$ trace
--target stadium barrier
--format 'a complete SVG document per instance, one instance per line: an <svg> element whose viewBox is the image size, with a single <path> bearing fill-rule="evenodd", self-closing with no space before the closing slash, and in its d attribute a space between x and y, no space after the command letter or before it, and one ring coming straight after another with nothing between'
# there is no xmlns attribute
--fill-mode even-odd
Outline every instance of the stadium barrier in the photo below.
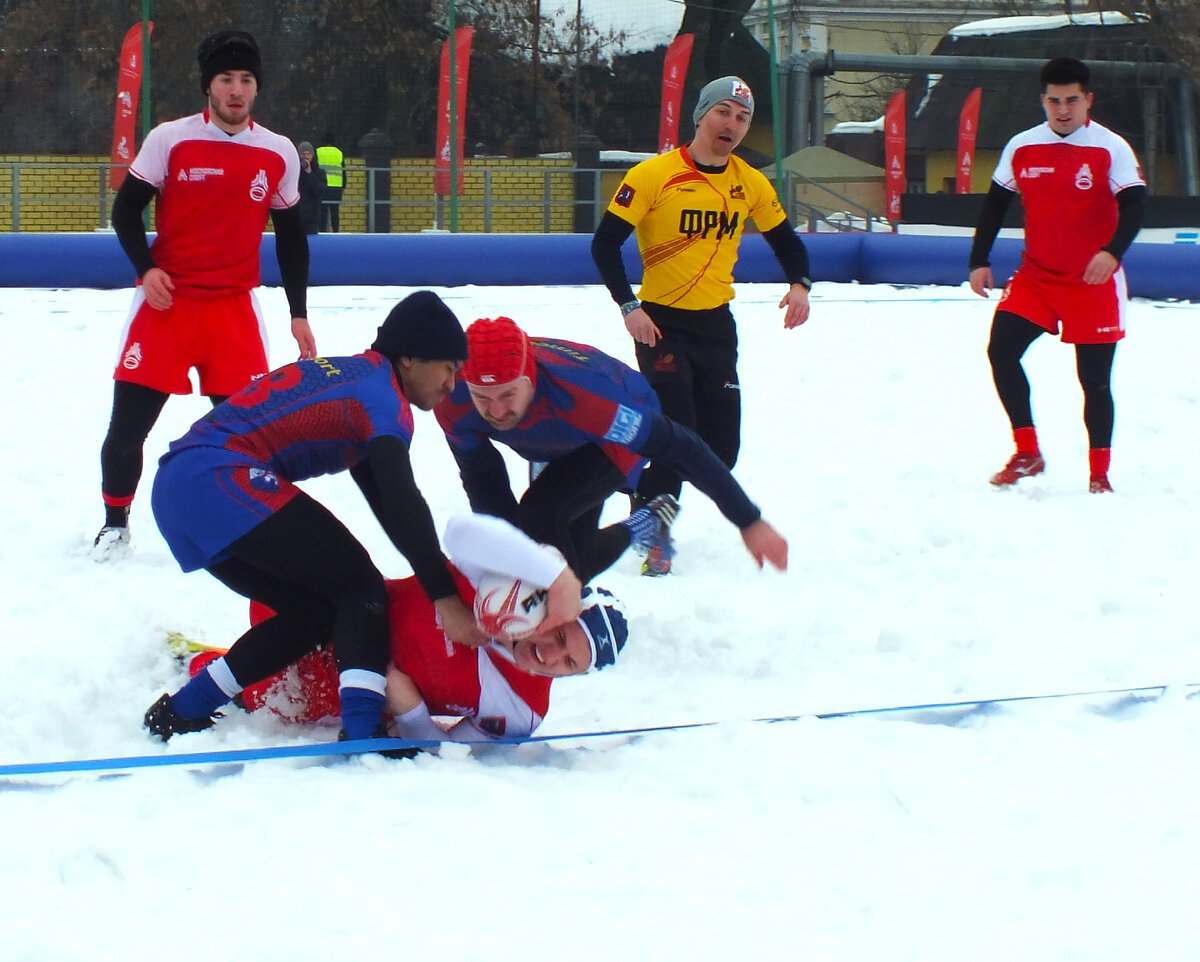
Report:
<svg viewBox="0 0 1200 962"><path fill-rule="evenodd" d="M310 237L312 286L350 285L416 287L449 287L465 285L573 285L598 283L598 275L590 256L590 234L321 234ZM811 259L811 276L818 281L957 286L966 281L970 236L863 233L803 234ZM109 289L133 285L133 272L113 233L0 234L0 287ZM1155 299L1200 300L1200 245L1135 243L1124 260L1131 296ZM780 282L780 272L768 245L758 234L745 237L735 275L740 282ZM993 274L1000 284L1017 266L1023 241L1016 238L998 238L992 253ZM263 239L262 282L271 287L279 284L272 233ZM636 281L642 274L635 242L630 241L622 248L630 278Z"/></svg>

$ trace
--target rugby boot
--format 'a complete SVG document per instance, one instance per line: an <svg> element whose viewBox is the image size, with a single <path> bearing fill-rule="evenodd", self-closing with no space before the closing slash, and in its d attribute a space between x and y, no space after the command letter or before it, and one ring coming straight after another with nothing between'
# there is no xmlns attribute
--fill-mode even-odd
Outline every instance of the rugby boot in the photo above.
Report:
<svg viewBox="0 0 1200 962"><path fill-rule="evenodd" d="M645 508L657 521L656 528L648 541L646 554L641 567L641 575L649 577L660 577L670 573L675 552L675 545L670 533L670 529L680 510L678 502L671 494L661 494L652 499Z"/></svg>
<svg viewBox="0 0 1200 962"><path fill-rule="evenodd" d="M104 563L120 560L130 554L130 532L128 526L118 526L104 525L94 539L90 552L92 559L98 563Z"/></svg>
<svg viewBox="0 0 1200 962"><path fill-rule="evenodd" d="M1089 484L1089 493L1109 493L1114 491L1106 475L1097 476L1093 475L1090 479Z"/></svg>
<svg viewBox="0 0 1200 962"><path fill-rule="evenodd" d="M1004 468L994 474L990 480L991 484L998 487L1005 487L1013 485L1023 478L1035 476L1045 472L1045 463L1040 452L1022 452L1018 451L1009 460Z"/></svg>

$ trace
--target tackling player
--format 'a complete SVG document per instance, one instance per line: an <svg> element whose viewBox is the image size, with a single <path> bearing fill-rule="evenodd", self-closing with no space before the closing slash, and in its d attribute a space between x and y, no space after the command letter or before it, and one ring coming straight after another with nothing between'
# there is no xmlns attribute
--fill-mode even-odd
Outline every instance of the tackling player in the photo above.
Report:
<svg viewBox="0 0 1200 962"><path fill-rule="evenodd" d="M145 712L145 725L159 737L210 727L213 713L246 686L270 676L332 637L336 649L343 723L347 738L363 738L381 733L388 648L385 582L366 549L339 520L295 483L312 477L349 471L392 543L408 561L452 640L475 646L487 642L460 598L439 543L428 506L416 485L409 454L414 428L413 407L430 411L450 390L468 348L464 332L450 309L431 291L419 291L399 302L381 325L370 350L358 355L297 361L251 383L194 424L160 459L151 502L161 534L184 572L205 569L233 591L266 604L278 614L245 632L225 655L173 695L165 694Z"/></svg>
<svg viewBox="0 0 1200 962"><path fill-rule="evenodd" d="M434 409L455 457L472 510L507 519L537 541L557 547L584 583L611 565L632 544L669 551L669 529L679 507L670 495L661 495L617 524L598 528L605 500L616 491L633 492L648 458L669 466L714 501L725 517L738 527L746 546L761 568L765 560L782 571L787 567L787 542L761 515L726 466L695 433L664 415L646 378L627 365L593 347L562 340L531 338L511 318L478 319L467 328L469 355L451 394ZM523 458L541 467L518 502L511 489L506 464L492 441L502 442Z"/></svg>

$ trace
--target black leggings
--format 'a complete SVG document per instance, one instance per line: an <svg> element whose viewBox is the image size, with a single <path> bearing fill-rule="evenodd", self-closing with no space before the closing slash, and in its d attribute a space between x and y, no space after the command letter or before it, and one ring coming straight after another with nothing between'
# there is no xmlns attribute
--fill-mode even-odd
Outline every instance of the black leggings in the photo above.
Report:
<svg viewBox="0 0 1200 962"><path fill-rule="evenodd" d="M275 674L321 644L333 640L339 672L356 667L385 675L390 655L386 583L361 543L324 507L303 492L229 547L230 557L207 568L212 575L239 594L267 605L277 614L251 628L236 641L225 659L236 680L244 687Z"/></svg>
<svg viewBox="0 0 1200 962"><path fill-rule="evenodd" d="M605 501L626 484L621 472L599 447L588 444L563 457L550 462L530 485L518 504L518 527L535 540L558 548L581 581L587 583L597 574L611 566L631 544L630 530L618 523L600 529L598 525Z"/></svg>
<svg viewBox="0 0 1200 962"><path fill-rule="evenodd" d="M170 395L138 384L116 381L114 385L112 410L109 427L101 449L102 493L107 497L120 500L131 499L135 494L143 469L143 449L147 437L157 421L166 402ZM228 396L214 396L209 397L214 407Z"/></svg>
<svg viewBox="0 0 1200 962"><path fill-rule="evenodd" d="M1020 316L1004 311L996 311L987 348L997 392L1014 429L1033 426L1030 396L1030 386L1020 361L1028 346L1046 330ZM1116 349L1116 343L1075 345L1077 377L1085 395L1083 416L1089 439L1089 446L1093 448L1107 448L1111 446L1115 412L1111 389L1111 371Z"/></svg>

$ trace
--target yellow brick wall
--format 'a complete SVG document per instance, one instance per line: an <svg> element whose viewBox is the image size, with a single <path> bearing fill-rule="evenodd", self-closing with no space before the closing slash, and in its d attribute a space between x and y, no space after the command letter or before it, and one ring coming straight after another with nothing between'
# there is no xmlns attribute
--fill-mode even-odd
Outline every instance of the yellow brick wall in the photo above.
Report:
<svg viewBox="0 0 1200 962"><path fill-rule="evenodd" d="M0 231L13 231L12 202L14 178L12 164L21 164L19 223L20 232L89 231L108 227L113 194L107 189L107 156L58 156L0 155ZM491 232L543 232L545 225L546 176L550 177L550 232L571 232L574 228L574 179L571 159L542 160L491 158L484 160L467 159L463 168L464 191L458 200L458 231L481 232L485 229L485 170L491 170ZM449 198L442 200L441 225L433 189L432 159L393 159L391 175L391 232L417 232L438 226L449 228ZM341 231L364 232L367 228L367 179L361 158L346 158L347 175L340 215Z"/></svg>

